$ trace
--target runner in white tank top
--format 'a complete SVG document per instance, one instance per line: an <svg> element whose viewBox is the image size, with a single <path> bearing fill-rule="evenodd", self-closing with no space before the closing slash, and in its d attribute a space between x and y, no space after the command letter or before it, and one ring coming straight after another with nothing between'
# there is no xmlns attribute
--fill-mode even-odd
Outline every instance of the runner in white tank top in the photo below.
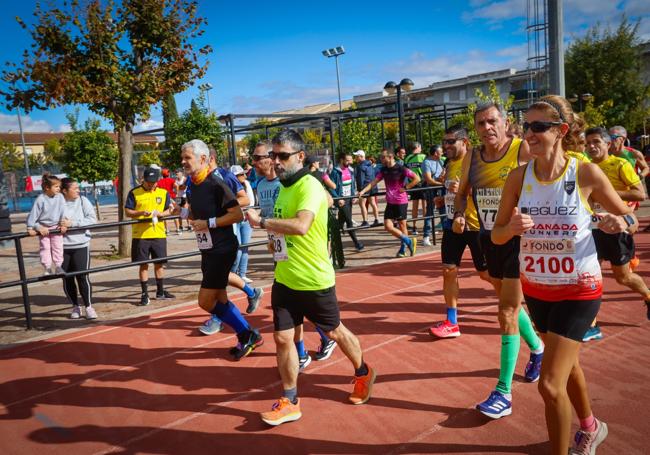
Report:
<svg viewBox="0 0 650 455"><path fill-rule="evenodd" d="M565 156L566 144L581 130L566 98L551 95L530 106L524 123L525 139L529 145L533 161L510 172L503 189L498 214L491 237L494 244L504 244L516 236L522 236L520 244L521 276L526 302L532 318L547 345L542 365L539 389L545 404L545 413L551 446L549 452L555 454L594 454L597 446L607 437L607 424L594 419L583 372L577 359L582 338L598 311L602 289L599 267L595 259L595 249L591 235L588 199L600 203L607 212L598 225L602 231L612 233L636 229L638 222L627 223L622 216L632 212L618 195L600 168L592 163L580 163ZM570 449L572 404L580 421L580 428Z"/></svg>

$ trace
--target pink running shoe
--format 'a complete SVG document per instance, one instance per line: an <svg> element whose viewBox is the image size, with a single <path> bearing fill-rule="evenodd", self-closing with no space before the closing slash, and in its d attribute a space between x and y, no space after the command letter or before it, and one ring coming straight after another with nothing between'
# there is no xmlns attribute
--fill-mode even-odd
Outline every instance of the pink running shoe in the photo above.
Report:
<svg viewBox="0 0 650 455"><path fill-rule="evenodd" d="M435 337L440 338L452 338L459 337L461 334L458 324L453 324L448 320L440 322L430 328L430 334Z"/></svg>

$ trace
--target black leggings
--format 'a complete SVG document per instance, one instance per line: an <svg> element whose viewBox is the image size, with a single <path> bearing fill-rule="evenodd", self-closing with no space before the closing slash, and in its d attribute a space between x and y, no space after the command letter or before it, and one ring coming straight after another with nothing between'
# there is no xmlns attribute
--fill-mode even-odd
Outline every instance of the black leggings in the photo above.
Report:
<svg viewBox="0 0 650 455"><path fill-rule="evenodd" d="M64 278L64 291L71 304L75 306L78 305L77 283L83 301L85 306L88 307L92 304L92 288L88 274L82 274L75 277ZM64 258L62 268L67 272L73 272L87 270L90 265L89 247L77 248L64 249Z"/></svg>
<svg viewBox="0 0 650 455"><path fill-rule="evenodd" d="M352 207L351 200L345 200L345 205L339 207L338 220L341 227L342 227L344 223L347 228L353 228L354 226L352 220ZM348 231L348 233L351 238L356 246L358 243L357 237L355 231Z"/></svg>

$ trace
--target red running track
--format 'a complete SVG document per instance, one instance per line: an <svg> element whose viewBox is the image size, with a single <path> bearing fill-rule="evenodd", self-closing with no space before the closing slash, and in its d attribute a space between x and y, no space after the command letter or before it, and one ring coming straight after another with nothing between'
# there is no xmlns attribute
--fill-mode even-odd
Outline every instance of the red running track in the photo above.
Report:
<svg viewBox="0 0 650 455"><path fill-rule="evenodd" d="M312 363L299 380L303 419L271 429L261 422L257 414L268 409L281 391L276 365L268 293L263 306L249 320L265 334L266 344L241 362L229 361L227 351L236 341L230 332L203 338L195 329L206 317L193 303L162 313L114 323L101 323L93 328L0 351L0 450L1 454L138 453L170 454L219 453L315 454L478 453L541 454L549 452L542 403L535 385L524 383L522 373L529 352L523 343L513 389L514 414L496 422L479 414L473 406L487 396L497 382L500 340L493 292L472 272L470 260L465 262L461 273L460 338L434 341L426 332L432 322L444 318L439 255L429 254L338 274L337 287L344 322L360 337L367 361L379 372L372 399L364 406L347 405L352 368L338 348L328 361ZM610 434L598 454L648 454L650 410L648 352L650 345L650 325L640 298L613 281L606 266L605 298L599 319L606 338L584 345L581 359L588 379L596 416L609 424ZM650 267L650 234L636 235L641 263L640 272L647 280ZM306 345L315 350L319 338L307 324Z"/></svg>

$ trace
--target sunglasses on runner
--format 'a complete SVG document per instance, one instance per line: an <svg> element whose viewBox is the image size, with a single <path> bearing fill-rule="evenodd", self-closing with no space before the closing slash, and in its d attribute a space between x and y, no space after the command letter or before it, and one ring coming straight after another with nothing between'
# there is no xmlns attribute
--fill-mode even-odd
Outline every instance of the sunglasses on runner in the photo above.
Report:
<svg viewBox="0 0 650 455"><path fill-rule="evenodd" d="M267 155L252 155L252 157L253 161L257 161L271 157L270 156L270 154L265 154Z"/></svg>
<svg viewBox="0 0 650 455"><path fill-rule="evenodd" d="M554 126L558 126L562 124L562 122L556 122L558 121L552 122L535 121L531 122L523 122L523 130L525 134L530 128L533 133L542 133L547 131Z"/></svg>
<svg viewBox="0 0 650 455"><path fill-rule="evenodd" d="M443 140L443 144L448 145L454 145L459 139L457 138L453 138L455 139L445 139Z"/></svg>
<svg viewBox="0 0 650 455"><path fill-rule="evenodd" d="M624 137L620 135L610 135L611 140L613 140L613 141L621 137Z"/></svg>
<svg viewBox="0 0 650 455"><path fill-rule="evenodd" d="M277 158L281 161L286 161L293 155L300 153L300 151L296 151L294 152L271 152L267 155L271 160L275 160Z"/></svg>

